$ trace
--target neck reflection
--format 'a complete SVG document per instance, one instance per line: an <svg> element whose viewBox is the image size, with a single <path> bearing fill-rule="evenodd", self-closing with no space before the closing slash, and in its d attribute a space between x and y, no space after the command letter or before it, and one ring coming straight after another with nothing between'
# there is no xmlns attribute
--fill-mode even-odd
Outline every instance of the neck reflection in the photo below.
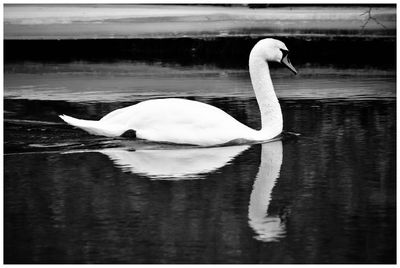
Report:
<svg viewBox="0 0 400 268"><path fill-rule="evenodd" d="M276 241L285 235L285 227L284 223L278 215L269 215L268 210L271 200L272 191L279 176L283 155L282 141L278 140L278 141L262 144L261 159L258 173L255 180L250 198L248 214L249 222L250 227L254 230L256 234L255 238L260 241L269 242Z"/></svg>

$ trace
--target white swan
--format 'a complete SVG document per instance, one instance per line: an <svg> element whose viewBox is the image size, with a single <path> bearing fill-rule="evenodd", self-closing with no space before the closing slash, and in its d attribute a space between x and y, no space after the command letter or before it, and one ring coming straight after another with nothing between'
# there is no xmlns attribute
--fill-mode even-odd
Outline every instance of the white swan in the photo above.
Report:
<svg viewBox="0 0 400 268"><path fill-rule="evenodd" d="M116 110L106 115L98 121L83 120L64 115L59 116L69 124L82 129L92 134L110 137L115 137L134 132L135 137L152 141L209 146L231 143L256 142L270 140L281 133L283 125L281 109L272 84L267 61L278 62L283 64L296 74L297 72L288 59L288 50L284 43L278 40L268 38L259 41L251 51L249 59L249 69L251 79L261 114L262 130L254 130L236 120L225 112L210 105L195 101L175 98L159 99L144 101L138 104Z"/></svg>

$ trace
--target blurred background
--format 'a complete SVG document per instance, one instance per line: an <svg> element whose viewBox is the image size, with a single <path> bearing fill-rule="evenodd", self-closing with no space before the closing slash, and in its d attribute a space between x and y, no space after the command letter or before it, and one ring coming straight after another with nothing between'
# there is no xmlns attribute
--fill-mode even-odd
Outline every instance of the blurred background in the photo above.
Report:
<svg viewBox="0 0 400 268"><path fill-rule="evenodd" d="M57 61L90 60L94 61L107 60L158 60L188 64L210 64L247 67L248 53L257 39L269 36L279 38L294 50L291 55L294 63L335 64L342 64L346 66L365 65L382 65L393 68L395 63L394 52L395 52L396 16L394 5L299 5L260 4L239 5L49 5L5 5L5 62L19 60L50 60Z"/></svg>

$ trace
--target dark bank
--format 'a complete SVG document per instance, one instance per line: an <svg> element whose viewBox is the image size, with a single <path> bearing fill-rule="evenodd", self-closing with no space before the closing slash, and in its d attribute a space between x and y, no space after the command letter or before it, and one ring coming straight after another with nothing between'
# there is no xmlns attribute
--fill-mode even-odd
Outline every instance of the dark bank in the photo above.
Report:
<svg viewBox="0 0 400 268"><path fill-rule="evenodd" d="M48 62L63 62L84 61L95 62L136 61L165 62L184 65L195 65L210 64L222 67L246 68L248 63L248 54L254 45L261 37L215 37L211 38L185 38L141 39L101 39L57 40L4 40L5 63L25 61ZM294 64L331 65L346 67L368 66L394 69L396 61L396 47L395 38L389 37L366 38L362 37L291 37L271 36L282 40L291 50L290 56Z"/></svg>

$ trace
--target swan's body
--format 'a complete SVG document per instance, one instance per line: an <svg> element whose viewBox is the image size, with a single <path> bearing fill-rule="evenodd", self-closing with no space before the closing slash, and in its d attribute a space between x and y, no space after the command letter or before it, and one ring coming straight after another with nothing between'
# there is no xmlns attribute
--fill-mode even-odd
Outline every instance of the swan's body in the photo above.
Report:
<svg viewBox="0 0 400 268"><path fill-rule="evenodd" d="M81 120L66 116L60 117L65 121L70 124L83 129L92 134L114 137L120 136L129 129L136 130L136 137L154 141L179 143L180 144L193 144L206 146L231 142L241 142L259 140L266 140L279 134L281 129L276 128L275 132L268 135L263 135L263 132L254 130L241 123L220 109L204 103L189 100L174 98L159 99L144 101L135 105L116 110L108 114L98 121L93 121Z"/></svg>
<svg viewBox="0 0 400 268"><path fill-rule="evenodd" d="M208 146L239 142L250 142L265 141L273 138L281 133L283 123L281 109L272 84L267 61L281 61L295 70L289 63L282 61L288 55L283 52L288 50L282 42L272 39L265 39L258 42L250 53L249 65L251 79L261 113L262 125L261 130L254 130L236 120L225 112L213 106L196 101L174 98L149 100L111 112L98 121L76 119L65 115L60 116L66 123L80 128L92 134L113 137L119 136L132 129L138 138L162 142Z"/></svg>

